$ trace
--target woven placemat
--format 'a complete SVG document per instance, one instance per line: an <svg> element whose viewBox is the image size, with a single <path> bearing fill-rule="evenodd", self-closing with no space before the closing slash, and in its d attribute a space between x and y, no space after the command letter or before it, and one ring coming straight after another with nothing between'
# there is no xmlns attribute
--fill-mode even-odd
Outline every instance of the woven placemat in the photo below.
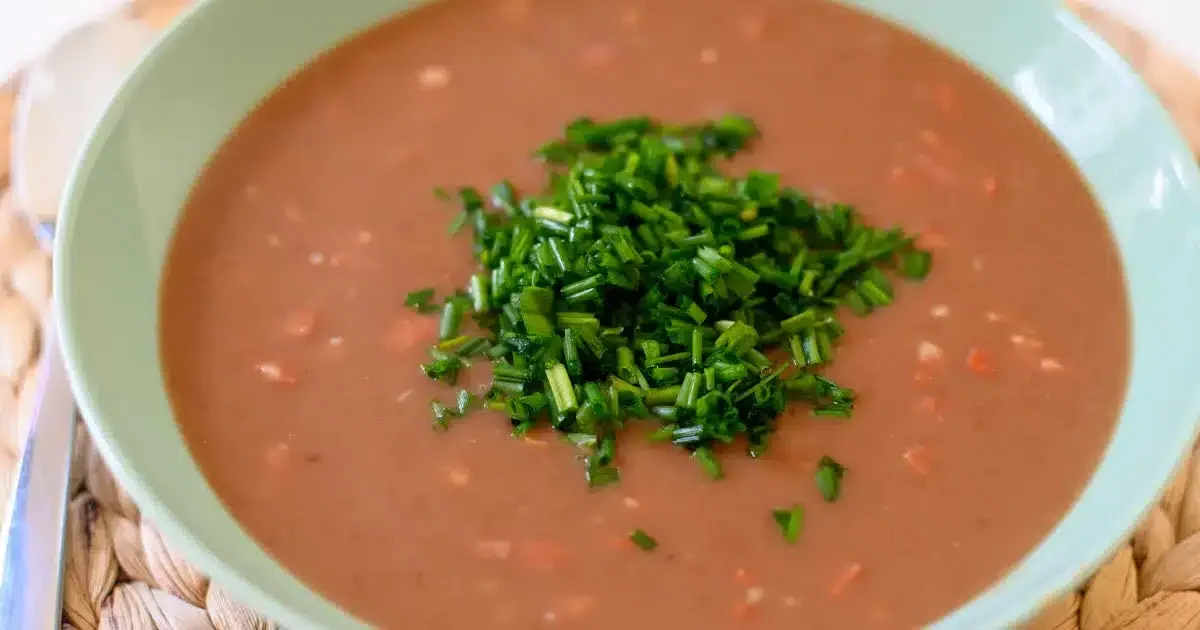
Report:
<svg viewBox="0 0 1200 630"><path fill-rule="evenodd" d="M71 489L64 584L64 630L258 630L277 626L240 604L174 552L117 484L91 445L83 426L78 428ZM1200 630L1200 456L1194 454L1185 462L1169 489L1134 535L1081 589L1063 596L1026 627L1032 630ZM16 459L27 427L38 372L41 315L45 313L49 292L50 258L38 245L7 191L9 127L13 94L0 86L0 504L7 500ZM1192 145L1200 151L1200 79L1130 30L1089 10L1080 12L1139 68L1167 103ZM137 7L141 18L159 27L167 23L187 0L139 0Z"/></svg>

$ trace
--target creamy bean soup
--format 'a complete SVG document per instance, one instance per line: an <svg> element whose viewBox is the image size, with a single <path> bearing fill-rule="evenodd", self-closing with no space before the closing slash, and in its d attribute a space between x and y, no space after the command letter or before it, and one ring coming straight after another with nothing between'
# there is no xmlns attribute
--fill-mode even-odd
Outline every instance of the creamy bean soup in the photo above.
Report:
<svg viewBox="0 0 1200 630"><path fill-rule="evenodd" d="M202 173L186 206L166 264L161 311L162 357L177 421L209 483L251 535L298 577L363 621L383 628L910 628L933 621L998 578L1048 533L1081 491L1110 435L1125 387L1130 340L1122 271L1103 218L1079 176L1054 142L1012 99L960 61L905 32L839 6L814 0L694 0L685 6L664 0L445 0L412 11L338 47L292 77L239 125ZM487 192L506 179L523 205ZM860 233L845 227L852 206ZM457 414L458 390L471 410ZM481 207L461 186L480 190ZM878 261L862 257L881 242Z"/></svg>

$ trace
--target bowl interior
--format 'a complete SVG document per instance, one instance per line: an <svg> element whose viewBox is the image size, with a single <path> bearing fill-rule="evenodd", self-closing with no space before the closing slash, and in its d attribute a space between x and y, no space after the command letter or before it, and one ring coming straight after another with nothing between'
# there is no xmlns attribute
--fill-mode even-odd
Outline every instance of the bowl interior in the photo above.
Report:
<svg viewBox="0 0 1200 630"><path fill-rule="evenodd" d="M66 357L81 407L101 451L147 515L182 553L249 605L291 628L357 627L361 625L304 586L255 545L217 499L193 463L173 420L163 387L158 354L157 303L161 266L176 219L195 177L230 129L279 83L318 52L388 16L418 4L410 0L376 0L334 4L318 0L208 0L200 4L149 53L118 94L80 157L64 206L56 252L55 291ZM1200 308L1200 293L1179 290L1200 275L1200 182L1193 157L1163 110L1123 61L1069 13L1041 0L925 0L846 0L850 4L901 23L970 61L1020 100L1065 147L1100 200L1120 248L1132 304L1133 348L1130 388L1113 441L1085 493L1051 535L996 586L936 624L940 629L1008 626L1089 573L1123 537L1166 482L1195 433L1200 387L1200 330L1190 319ZM1080 318L1096 306L1080 304Z"/></svg>

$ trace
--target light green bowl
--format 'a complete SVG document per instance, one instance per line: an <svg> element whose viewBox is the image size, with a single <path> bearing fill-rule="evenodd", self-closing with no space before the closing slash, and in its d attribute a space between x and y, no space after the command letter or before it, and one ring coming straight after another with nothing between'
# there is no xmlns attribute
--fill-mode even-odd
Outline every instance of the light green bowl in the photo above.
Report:
<svg viewBox="0 0 1200 630"><path fill-rule="evenodd" d="M123 85L80 158L63 207L54 280L57 311L72 380L95 441L125 488L174 546L242 601L293 629L363 626L300 583L255 544L220 503L193 462L177 428L165 394L158 353L158 290L165 249L194 178L231 128L288 75L319 52L414 3L409 0L209 0L196 7L156 45ZM1049 0L852 0L852 4L898 22L960 54L1019 98L1069 151L1100 200L1119 244L1133 307L1132 378L1115 437L1085 493L1052 534L1002 581L934 626L972 630L1007 627L1022 620L1043 603L1085 578L1128 532L1163 487L1195 435L1200 375L1200 182L1192 156L1160 105L1117 55L1069 13Z"/></svg>

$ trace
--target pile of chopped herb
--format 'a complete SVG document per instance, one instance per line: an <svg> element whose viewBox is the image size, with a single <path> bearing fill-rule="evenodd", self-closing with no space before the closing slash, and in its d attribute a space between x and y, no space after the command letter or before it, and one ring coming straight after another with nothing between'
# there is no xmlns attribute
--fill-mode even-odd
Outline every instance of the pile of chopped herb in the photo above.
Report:
<svg viewBox="0 0 1200 630"><path fill-rule="evenodd" d="M713 447L743 439L752 458L763 454L789 400L808 406L815 416L845 418L853 412L855 392L820 375L844 333L837 317L845 310L862 316L893 301L894 289L885 271L920 280L929 271L931 260L902 230L866 226L850 205L821 203L780 183L778 175L754 171L738 177L721 171L720 164L746 148L759 134L751 119L730 116L694 125L670 125L643 116L603 122L582 118L567 125L564 135L535 151L546 167L546 185L539 194L522 197L508 181L497 184L487 197L471 187L456 191L462 209L451 229L474 228L474 252L481 266L464 291L443 300L438 341L422 370L431 378L453 384L470 361L482 357L492 362L494 380L483 396L485 407L506 413L518 435L546 423L586 452L586 479L596 487L619 479L614 459L622 429L631 422L652 423L652 439L673 442L715 480L723 475ZM454 407L432 402L437 427L469 412L474 395L462 390ZM802 516L798 509L775 514L787 537L793 541ZM842 468L827 466L820 491L834 501ZM436 310L431 291L411 293L405 303L421 312ZM467 314L478 323L479 336L460 332Z"/></svg>

